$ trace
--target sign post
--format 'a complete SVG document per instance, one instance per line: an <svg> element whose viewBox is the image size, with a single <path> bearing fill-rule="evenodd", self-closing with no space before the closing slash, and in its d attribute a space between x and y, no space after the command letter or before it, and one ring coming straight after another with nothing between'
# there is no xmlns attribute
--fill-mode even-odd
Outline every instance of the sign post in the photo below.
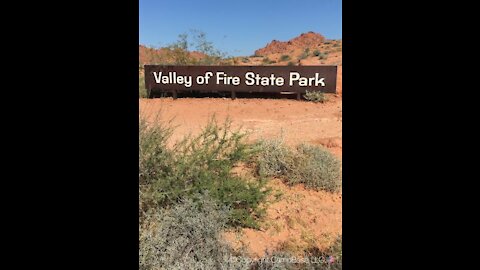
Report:
<svg viewBox="0 0 480 270"><path fill-rule="evenodd" d="M287 92L296 93L298 99L308 91L318 91L326 93L336 93L337 70L337 66L177 66L145 65L145 85L151 99L155 94L172 93L173 98L176 99L178 93L185 92L217 93L226 92L230 92L233 99L236 97L236 93L276 93Z"/></svg>

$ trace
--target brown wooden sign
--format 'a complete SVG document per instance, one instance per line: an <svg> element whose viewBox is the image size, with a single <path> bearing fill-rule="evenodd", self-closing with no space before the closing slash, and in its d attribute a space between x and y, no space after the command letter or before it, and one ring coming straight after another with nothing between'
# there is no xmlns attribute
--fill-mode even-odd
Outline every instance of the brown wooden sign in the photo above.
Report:
<svg viewBox="0 0 480 270"><path fill-rule="evenodd" d="M337 66L177 66L145 65L145 84L150 96L164 92L169 92L173 93L175 98L178 92L232 92L233 96L237 92L243 92L252 93L256 92L273 93L290 92L299 94L304 94L306 90L313 91L320 91L326 93L336 93L337 70Z"/></svg>

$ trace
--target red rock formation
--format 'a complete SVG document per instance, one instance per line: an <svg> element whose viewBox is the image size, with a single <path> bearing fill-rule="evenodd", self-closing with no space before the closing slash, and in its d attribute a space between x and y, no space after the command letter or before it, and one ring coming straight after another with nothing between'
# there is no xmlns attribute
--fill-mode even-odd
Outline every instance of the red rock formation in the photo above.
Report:
<svg viewBox="0 0 480 270"><path fill-rule="evenodd" d="M310 31L310 32L306 33L302 33L301 35L290 40L285 42L277 41L279 40L274 40L265 47L255 51L255 55L263 56L275 53L286 53L297 48L312 48L317 46L325 41L325 37L320 34L316 33Z"/></svg>

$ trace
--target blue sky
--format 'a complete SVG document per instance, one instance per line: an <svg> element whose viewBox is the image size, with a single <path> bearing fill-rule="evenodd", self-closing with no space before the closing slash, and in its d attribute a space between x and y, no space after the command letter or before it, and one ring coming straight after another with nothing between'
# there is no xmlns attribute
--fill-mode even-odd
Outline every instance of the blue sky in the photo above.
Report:
<svg viewBox="0 0 480 270"><path fill-rule="evenodd" d="M139 44L158 47L165 46L176 41L179 34L186 33L193 29L203 31L207 36L207 40L213 42L215 47L231 56L252 55L256 49L263 47L273 39L285 41L297 36L304 32L312 31L320 33L330 39L342 39L342 0L303 0L299 1L289 0L248 0L242 1L222 0L205 0L201 1L187 0L168 1L164 0L139 0L140 4L139 25Z"/></svg>

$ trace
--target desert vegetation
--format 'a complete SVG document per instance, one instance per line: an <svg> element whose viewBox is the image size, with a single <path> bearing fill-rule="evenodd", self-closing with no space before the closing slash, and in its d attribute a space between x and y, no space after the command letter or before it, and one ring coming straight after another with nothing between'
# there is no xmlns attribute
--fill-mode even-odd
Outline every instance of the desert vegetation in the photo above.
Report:
<svg viewBox="0 0 480 270"><path fill-rule="evenodd" d="M291 185L303 183L307 188L311 188L317 190L323 190L331 192L337 192L341 187L341 166L339 160L322 147L305 144L301 144L293 149L288 148L281 139L275 139L271 140L262 140L258 142L258 146L261 150L257 156L256 164L258 174L264 176L272 176L284 178L285 183Z"/></svg>
<svg viewBox="0 0 480 270"><path fill-rule="evenodd" d="M146 64L171 65L224 65L233 64L233 58L226 53L216 48L215 47L212 42L207 39L207 35L203 32L198 30L192 30L188 32L178 35L178 40L164 47L158 48L154 46L146 47L145 46L141 52L142 56L139 63L141 67Z"/></svg>
<svg viewBox="0 0 480 270"><path fill-rule="evenodd" d="M146 98L147 96L147 91L145 85L145 79L143 74L140 74L139 77L139 97L142 98Z"/></svg>
<svg viewBox="0 0 480 270"><path fill-rule="evenodd" d="M258 229L258 221L262 220L264 204L270 191L265 185L271 175L282 177L290 185L302 183L309 188L337 192L340 184L340 163L327 152L315 146L303 145L291 149L278 140L267 141L263 140L256 143L246 143L247 134L241 130L232 128L230 120L220 124L213 117L203 130L197 136L187 136L172 144L171 137L174 128L171 123L158 120L148 122L145 117L140 117L139 136L139 191L140 269L303 269L298 265L279 261L266 263L261 260L249 261L248 255L230 247L221 236L222 231L229 228L251 228ZM339 254L326 251L304 250L306 256L323 256L325 265L333 266L328 260L328 256L336 256L337 261ZM257 172L250 177L240 176L232 172L239 164ZM273 254L265 254L265 258L290 256L286 247Z"/></svg>
<svg viewBox="0 0 480 270"><path fill-rule="evenodd" d="M283 55L280 57L280 61L289 61L291 59L289 55Z"/></svg>
<svg viewBox="0 0 480 270"><path fill-rule="evenodd" d="M140 224L140 242L139 257L141 270L166 269L176 269L180 270L189 269L249 269L249 263L231 260L236 254L221 238L219 232L225 228L230 210L221 206L207 195L200 195L193 198L185 198L169 208L161 208L150 213Z"/></svg>
<svg viewBox="0 0 480 270"><path fill-rule="evenodd" d="M317 91L312 91L306 90L306 94L304 96L305 99L316 103L318 102L322 103L327 101L327 97L323 92Z"/></svg>
<svg viewBox="0 0 480 270"><path fill-rule="evenodd" d="M309 48L307 48L298 56L298 60L302 60L308 58L310 54Z"/></svg>
<svg viewBox="0 0 480 270"><path fill-rule="evenodd" d="M194 198L199 194L207 194L213 200L229 208L228 224L231 226L256 227L256 218L261 215L262 209L258 206L268 191L264 186L262 179L244 179L231 173L234 166L241 162L248 162L255 150L249 145L244 142L244 133L232 129L228 121L220 126L213 118L199 135L192 137L186 137L171 148L166 148L167 142L171 134L171 127L161 124L148 126L145 120L140 121L140 149L139 164L140 172L139 177L141 205L140 217L148 213L150 209L168 207L186 198Z"/></svg>
<svg viewBox="0 0 480 270"><path fill-rule="evenodd" d="M269 59L271 58L266 57L264 59L263 57L262 63L266 65L271 64L273 64L277 62L274 60Z"/></svg>

